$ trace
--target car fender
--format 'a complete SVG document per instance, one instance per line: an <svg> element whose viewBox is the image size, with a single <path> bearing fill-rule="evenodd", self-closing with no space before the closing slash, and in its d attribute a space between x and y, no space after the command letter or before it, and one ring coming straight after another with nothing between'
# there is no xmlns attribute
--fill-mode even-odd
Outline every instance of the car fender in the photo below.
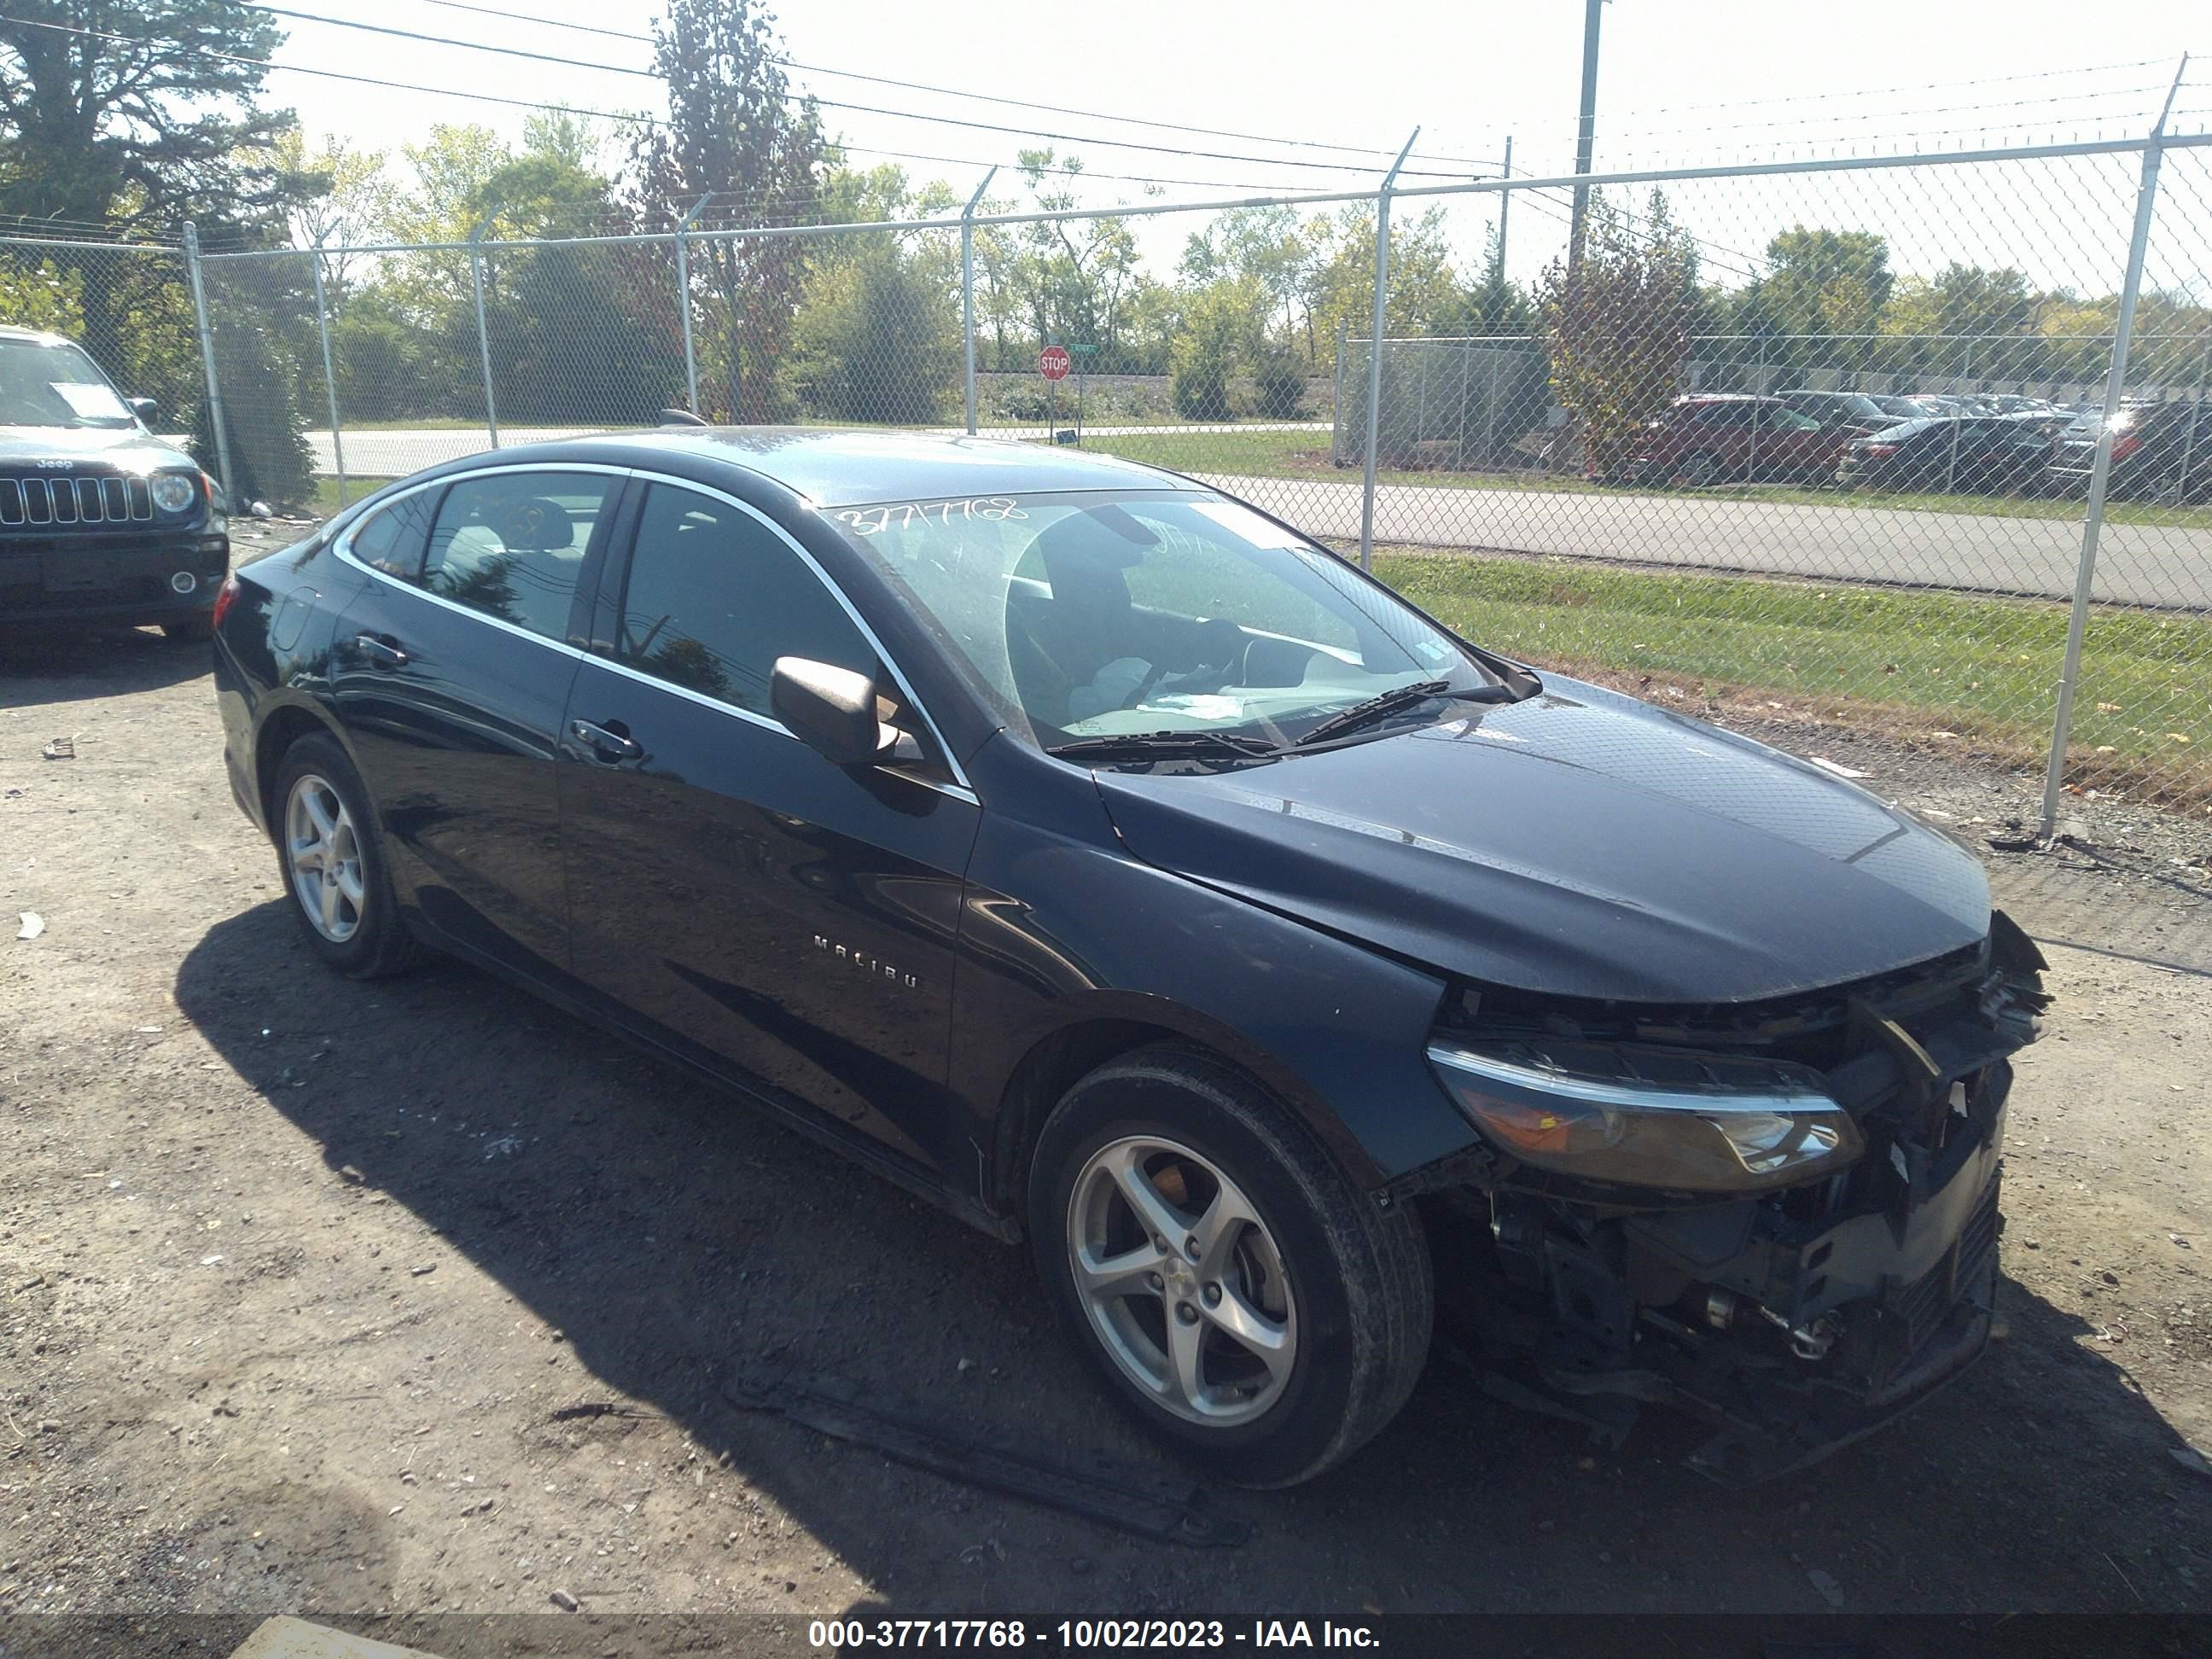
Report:
<svg viewBox="0 0 2212 1659"><path fill-rule="evenodd" d="M1137 860L1121 846L1086 774L1029 751L1023 798L1041 806L1019 820L987 811L968 872L956 971L951 1091L970 1121L984 1201L1000 1206L1019 1188L1027 1138L1068 1083L1113 1052L1169 1036L1200 1043L1248 1072L1303 1120L1364 1188L1464 1149L1476 1137L1426 1067L1425 1042L1447 986L1437 975ZM1044 769L1060 772L1073 787L1051 787Z"/></svg>

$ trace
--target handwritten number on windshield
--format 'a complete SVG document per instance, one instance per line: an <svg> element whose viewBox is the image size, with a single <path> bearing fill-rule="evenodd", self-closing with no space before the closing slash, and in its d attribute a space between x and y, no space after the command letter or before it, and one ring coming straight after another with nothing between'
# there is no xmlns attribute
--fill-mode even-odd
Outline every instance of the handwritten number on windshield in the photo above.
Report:
<svg viewBox="0 0 2212 1659"><path fill-rule="evenodd" d="M948 525L957 519L994 522L1024 519L1028 516L1013 498L994 497L968 498L939 501L893 504L836 512L835 518L864 538L878 534L894 526L903 529L919 523Z"/></svg>

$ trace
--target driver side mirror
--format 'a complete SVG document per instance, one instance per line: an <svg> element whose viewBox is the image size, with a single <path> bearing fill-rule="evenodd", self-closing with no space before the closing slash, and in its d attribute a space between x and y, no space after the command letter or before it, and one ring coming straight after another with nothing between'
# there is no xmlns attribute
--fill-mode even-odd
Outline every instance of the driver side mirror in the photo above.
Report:
<svg viewBox="0 0 2212 1659"><path fill-rule="evenodd" d="M155 399L142 397L134 397L125 399L127 406L141 422L150 426L158 413L159 406Z"/></svg>
<svg viewBox="0 0 2212 1659"><path fill-rule="evenodd" d="M856 766L893 757L905 734L877 718L878 696L873 681L860 673L800 657L781 657L773 665L769 702L774 714L801 739L838 766Z"/></svg>

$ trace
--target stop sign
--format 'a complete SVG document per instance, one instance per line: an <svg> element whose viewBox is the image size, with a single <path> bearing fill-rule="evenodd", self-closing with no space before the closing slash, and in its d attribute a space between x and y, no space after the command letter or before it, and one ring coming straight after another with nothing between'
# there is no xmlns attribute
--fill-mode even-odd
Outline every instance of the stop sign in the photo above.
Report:
<svg viewBox="0 0 2212 1659"><path fill-rule="evenodd" d="M1073 358L1065 346L1048 345L1038 355L1038 371L1048 381L1058 381L1066 378L1071 371Z"/></svg>

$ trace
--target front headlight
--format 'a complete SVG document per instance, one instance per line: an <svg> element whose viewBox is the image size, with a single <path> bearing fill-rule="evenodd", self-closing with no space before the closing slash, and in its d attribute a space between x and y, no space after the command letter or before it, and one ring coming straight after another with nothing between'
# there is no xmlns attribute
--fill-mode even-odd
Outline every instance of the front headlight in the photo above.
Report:
<svg viewBox="0 0 2212 1659"><path fill-rule="evenodd" d="M1532 1165L1597 1182L1683 1191L1743 1193L1796 1184L1849 1165L1864 1149L1857 1126L1808 1068L1757 1059L1582 1042L1546 1042L1540 1054L1521 1044L1484 1048L1446 1039L1431 1044L1427 1055L1452 1097L1476 1127L1516 1158Z"/></svg>
<svg viewBox="0 0 2212 1659"><path fill-rule="evenodd" d="M169 514L183 513L191 507L199 496L198 475L177 472L166 472L154 476L150 486L153 502L160 511Z"/></svg>

